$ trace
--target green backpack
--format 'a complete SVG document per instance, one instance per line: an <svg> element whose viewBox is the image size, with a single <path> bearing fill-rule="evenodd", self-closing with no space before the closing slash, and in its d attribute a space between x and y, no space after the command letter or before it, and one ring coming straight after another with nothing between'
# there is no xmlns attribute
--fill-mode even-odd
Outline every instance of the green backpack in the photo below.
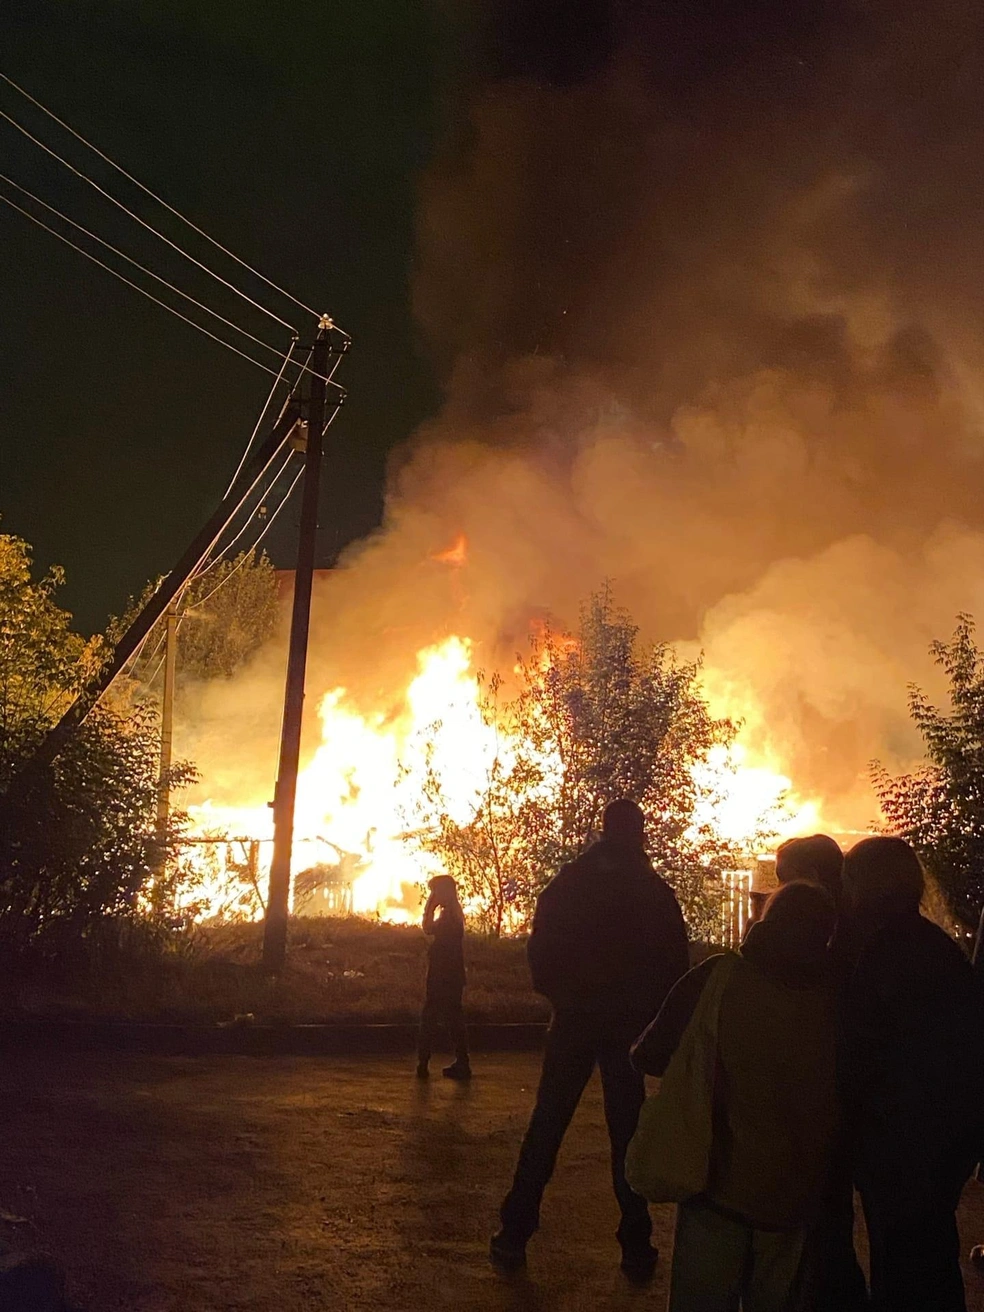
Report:
<svg viewBox="0 0 984 1312"><path fill-rule="evenodd" d="M626 1152L625 1176L632 1190L652 1203L683 1202L704 1192L708 1183L713 1133L713 1101L718 1049L718 1028L722 996L740 959L735 953L724 953L705 984L693 1014L655 1094L648 1098L641 1109L637 1128Z"/></svg>

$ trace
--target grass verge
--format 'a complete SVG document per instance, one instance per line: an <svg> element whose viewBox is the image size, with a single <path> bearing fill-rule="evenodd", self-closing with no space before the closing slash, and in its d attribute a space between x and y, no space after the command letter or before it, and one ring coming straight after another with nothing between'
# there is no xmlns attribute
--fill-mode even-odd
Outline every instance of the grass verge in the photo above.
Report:
<svg viewBox="0 0 984 1312"><path fill-rule="evenodd" d="M426 970L426 940L419 927L386 924L355 917L297 919L291 922L287 966L278 978L270 978L260 967L262 925L228 924L200 927L190 935L123 951L99 964L10 976L0 987L0 1014L17 1018L60 1018L213 1024L249 1017L257 1023L400 1023L418 1019ZM469 934L466 941L467 984L464 1003L468 1020L495 1023L542 1021L548 1018L548 1006L531 991L523 941L495 939Z"/></svg>

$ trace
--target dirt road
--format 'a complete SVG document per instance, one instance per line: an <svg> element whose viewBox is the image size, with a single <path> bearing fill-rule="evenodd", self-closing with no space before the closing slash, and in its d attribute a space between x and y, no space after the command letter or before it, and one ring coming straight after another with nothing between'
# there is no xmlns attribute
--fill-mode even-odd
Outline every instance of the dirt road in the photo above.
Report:
<svg viewBox="0 0 984 1312"><path fill-rule="evenodd" d="M487 1241L530 1106L538 1061L528 1055L480 1056L472 1085L418 1084L407 1064L393 1060L192 1059L4 1056L0 1079L0 1212L26 1222L0 1221L0 1238L40 1241L66 1263L74 1296L87 1312L295 1312L320 1308L341 1310L488 1309L499 1312L664 1308L666 1266L649 1292L630 1289L617 1269L616 1212L608 1181L606 1140L597 1083L588 1092L564 1149L524 1279L503 1281L486 1264ZM972 1183L964 1200L964 1245L984 1237L984 1189ZM656 1240L668 1257L672 1209L656 1209ZM984 1312L984 1276L968 1273L969 1307Z"/></svg>

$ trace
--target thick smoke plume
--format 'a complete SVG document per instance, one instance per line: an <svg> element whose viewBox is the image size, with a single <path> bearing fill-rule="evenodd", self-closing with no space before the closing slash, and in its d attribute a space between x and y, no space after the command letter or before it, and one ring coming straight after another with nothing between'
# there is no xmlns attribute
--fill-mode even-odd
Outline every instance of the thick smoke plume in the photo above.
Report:
<svg viewBox="0 0 984 1312"><path fill-rule="evenodd" d="M449 137L421 183L415 298L420 323L446 385L443 412L394 459L383 529L353 549L317 592L309 698L342 683L359 706L383 710L413 671L416 650L453 631L472 636L479 665L510 664L536 614L571 622L585 593L608 577L649 638L703 650L715 708L744 717L748 742L791 776L798 792L822 797L830 824L861 828L876 814L865 778L873 755L897 766L919 755L904 707L908 680L934 684L927 643L950 632L957 610L984 613L984 542L981 505L984 422L980 289L984 284L984 118L978 62L980 15L969 5L564 6L520 0L483 11L478 63L449 97ZM283 653L271 650L232 687L204 689L183 749L197 757L215 794L225 769L242 769L220 744L242 739L243 706L256 718L256 777L272 778ZM436 559L465 534L466 564Z"/></svg>

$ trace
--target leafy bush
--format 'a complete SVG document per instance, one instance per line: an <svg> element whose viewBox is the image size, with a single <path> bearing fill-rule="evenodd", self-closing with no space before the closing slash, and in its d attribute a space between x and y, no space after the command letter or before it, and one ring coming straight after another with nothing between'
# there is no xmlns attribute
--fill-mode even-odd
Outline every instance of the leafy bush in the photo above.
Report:
<svg viewBox="0 0 984 1312"><path fill-rule="evenodd" d="M883 812L892 830L911 842L940 887L950 910L966 929L976 927L984 897L984 655L976 644L974 620L966 614L959 616L951 642L935 641L930 650L949 680L949 711L935 706L918 686L910 687L909 712L922 736L928 761L922 769L893 777L876 762L872 778Z"/></svg>
<svg viewBox="0 0 984 1312"><path fill-rule="evenodd" d="M132 916L143 910L164 914L170 900L166 877L159 873L174 852L182 818L178 814L161 830L156 822L160 753L155 719L149 711L102 704L88 718L50 767L38 768L32 760L41 741L106 652L102 639L86 641L71 630L71 616L54 602L63 575L58 569L33 582L28 545L19 538L0 534L0 943L7 952L31 946L49 953L69 951L100 919ZM187 781L189 769L175 769L171 784Z"/></svg>

